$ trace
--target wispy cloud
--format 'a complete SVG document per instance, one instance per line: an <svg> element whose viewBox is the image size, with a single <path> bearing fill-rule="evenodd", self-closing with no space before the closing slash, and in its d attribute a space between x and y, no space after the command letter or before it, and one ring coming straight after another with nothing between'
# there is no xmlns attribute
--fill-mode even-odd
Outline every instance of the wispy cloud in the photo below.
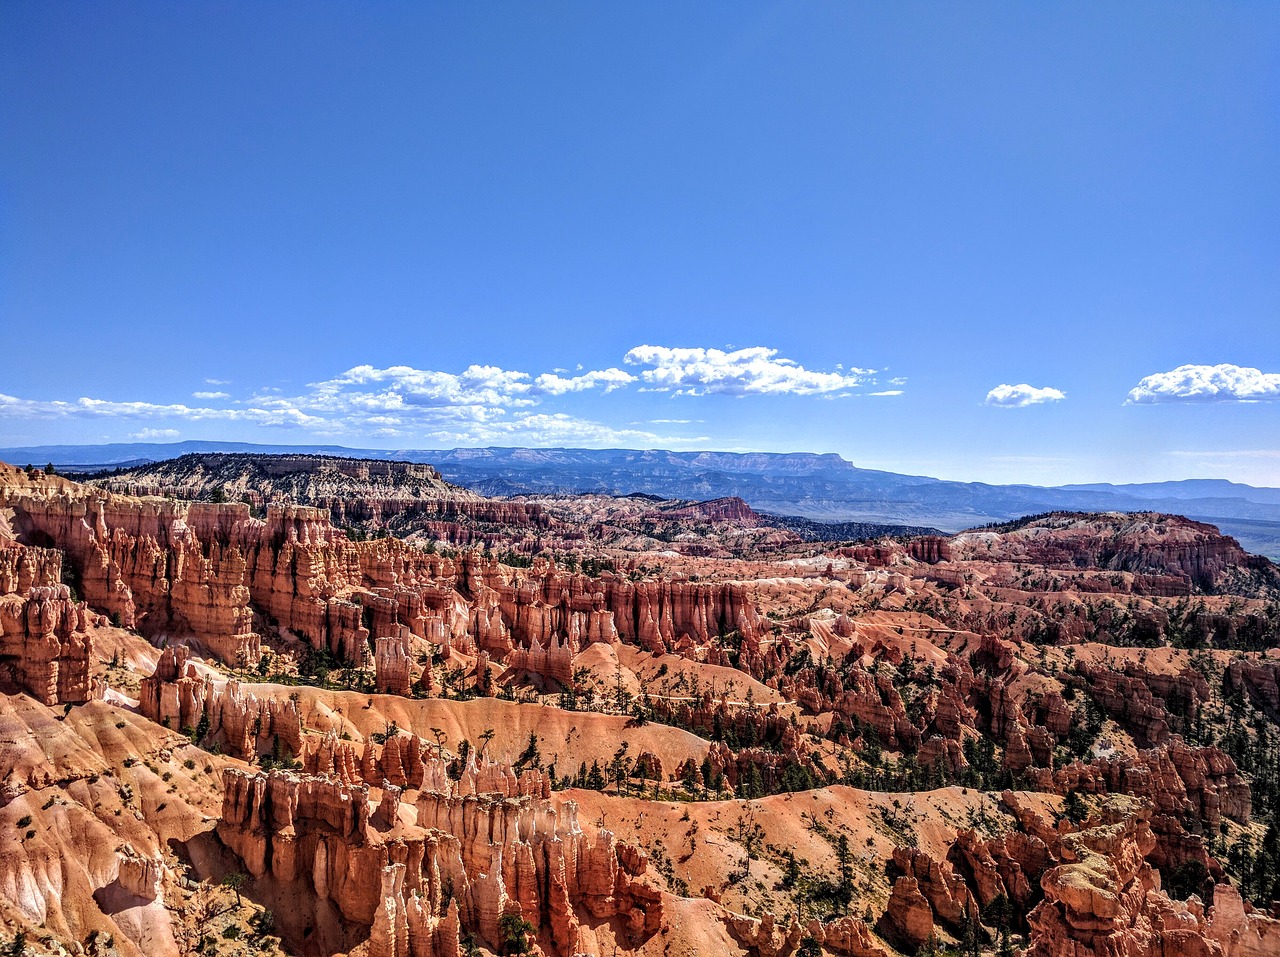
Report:
<svg viewBox="0 0 1280 957"><path fill-rule="evenodd" d="M891 390L885 390L869 393L870 396L877 397L886 397L899 396L904 394L904 391L900 389L895 389Z"/></svg>
<svg viewBox="0 0 1280 957"><path fill-rule="evenodd" d="M145 419L178 419L190 421L221 420L269 426L322 426L323 420L291 408L264 409L259 407L237 408L194 407L183 404L162 404L140 401L113 401L83 397L72 402L31 400L0 394L0 416L33 419L98 418Z"/></svg>
<svg viewBox="0 0 1280 957"><path fill-rule="evenodd" d="M193 398L204 400L213 400L230 398L228 393L220 391L197 391L192 394Z"/></svg>
<svg viewBox="0 0 1280 957"><path fill-rule="evenodd" d="M1252 402L1280 399L1280 373L1265 373L1258 369L1231 364L1203 365L1187 364L1170 371L1146 376L1129 392L1128 401L1136 404L1171 402L1218 402L1223 401Z"/></svg>
<svg viewBox="0 0 1280 957"><path fill-rule="evenodd" d="M685 395L722 394L739 396L773 394L812 395L833 393L862 385L873 375L873 371L853 368L841 371L821 372L807 369L795 361L777 356L778 350L764 347L752 347L728 351L699 348L673 348L643 344L630 350L623 359L627 365L646 366L639 374L647 389Z"/></svg>
<svg viewBox="0 0 1280 957"><path fill-rule="evenodd" d="M146 441L153 441L177 438L180 434L179 430L171 428L158 429L152 428L144 428L137 432L131 433L129 437L137 440Z"/></svg>
<svg viewBox="0 0 1280 957"><path fill-rule="evenodd" d="M998 385L988 392L985 401L986 405L1007 408L1018 408L1058 401L1065 399L1065 393L1052 387L1035 387L1024 383L1015 385L1005 384Z"/></svg>
<svg viewBox="0 0 1280 957"><path fill-rule="evenodd" d="M220 386L231 384L231 380L216 378L206 378L204 381L207 385Z"/></svg>

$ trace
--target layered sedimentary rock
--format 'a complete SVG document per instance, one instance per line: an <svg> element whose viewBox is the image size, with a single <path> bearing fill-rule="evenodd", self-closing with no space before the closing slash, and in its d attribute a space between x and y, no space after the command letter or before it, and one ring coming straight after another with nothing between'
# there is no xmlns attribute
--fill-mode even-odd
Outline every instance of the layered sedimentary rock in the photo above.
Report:
<svg viewBox="0 0 1280 957"><path fill-rule="evenodd" d="M1236 659L1227 666L1226 681L1232 690L1246 694L1257 706L1273 717L1280 717L1280 652L1273 652L1264 659Z"/></svg>
<svg viewBox="0 0 1280 957"><path fill-rule="evenodd" d="M171 646L162 653L154 673L140 682L139 710L149 718L171 729L202 733L202 741L222 745L228 753L253 761L258 754L276 751L296 755L302 751L301 717L293 700L258 696L245 690L234 680L217 680L203 675L190 659L190 651L184 646Z"/></svg>
<svg viewBox="0 0 1280 957"><path fill-rule="evenodd" d="M11 670L18 684L45 704L85 701L91 697L89 666L92 642L85 630L87 608L71 599L67 585L52 585L27 589L23 594L0 596L0 658Z"/></svg>
<svg viewBox="0 0 1280 957"><path fill-rule="evenodd" d="M1218 884L1208 914L1198 901L1176 902L1160 891L1158 876L1144 859L1156 842L1149 826L1150 809L1143 804L1107 802L1082 830L1063 836L1060 851L1062 863L1044 873L1042 884L1046 899L1027 917L1033 933L1028 957L1045 957L1067 953L1085 957L1135 957L1140 954L1189 954L1207 957L1254 957L1275 952L1280 943L1280 921L1247 911L1234 887Z"/></svg>
<svg viewBox="0 0 1280 957"><path fill-rule="evenodd" d="M895 924L911 940L920 943L928 938L934 916L954 929L962 928L968 916L977 913L977 904L967 885L948 861L937 861L924 852L908 846L894 849L893 862L895 870L914 881L917 892L925 899L932 912L929 927L923 938L916 939L916 933L908 933L908 927L913 924L923 927L923 923L899 914L893 918ZM895 883L894 894L901 898L911 898L910 890L906 885L900 895Z"/></svg>
<svg viewBox="0 0 1280 957"><path fill-rule="evenodd" d="M1167 577L1184 582L1186 586L1211 590L1221 578L1235 569L1255 569L1271 575L1267 560L1248 555L1233 538L1221 534L1216 527L1182 517L1154 513L1106 514L1055 513L1015 522L1000 531L964 533L951 541L952 553L957 558L1026 562L1051 567L1085 567Z"/></svg>
<svg viewBox="0 0 1280 957"><path fill-rule="evenodd" d="M555 681L563 688L572 688L574 661L578 651L577 642L571 637L561 637L557 634L552 636L550 643L545 645L535 639L528 648L516 647L507 655L506 664L511 668L532 673Z"/></svg>
<svg viewBox="0 0 1280 957"><path fill-rule="evenodd" d="M371 927L371 947L375 953L454 954L459 926L497 947L502 914L513 913L547 931L561 954L577 951L579 912L596 919L619 916L637 941L655 933L662 922L661 894L647 879L645 855L601 828L588 835L579 827L572 801L557 810L548 799L550 783L537 771L517 776L508 767L472 760L457 783L447 777L444 763L430 756L416 806L416 825L408 825L395 807L401 792L389 785L376 814L370 814L368 785L284 772L252 775L230 769L225 773L223 818L218 833L253 875L288 885L303 881L317 900L331 902L353 927Z"/></svg>
<svg viewBox="0 0 1280 957"><path fill-rule="evenodd" d="M70 587L61 583L62 557L56 550L0 542L0 664L8 670L19 685L45 704L86 701L93 695L88 674L93 641L86 631L93 613L73 599Z"/></svg>
<svg viewBox="0 0 1280 957"><path fill-rule="evenodd" d="M375 671L375 689L382 693L406 696L410 694L413 682L413 662L409 637L405 635L384 636L376 639L374 655Z"/></svg>
<svg viewBox="0 0 1280 957"><path fill-rule="evenodd" d="M1177 822L1191 823L1194 830L1216 833L1224 817L1240 823L1248 823L1251 809L1250 788L1240 776L1233 760L1216 747L1191 747L1175 736L1167 748L1146 750L1134 756L1120 755L1096 759L1090 762L1076 761L1054 772L1039 770L1032 776L1041 786L1064 794L1072 792L1097 794L1124 793L1149 799L1157 820L1163 815Z"/></svg>
<svg viewBox="0 0 1280 957"><path fill-rule="evenodd" d="M254 629L254 606L272 622L341 660L359 665L378 658L377 642L383 640L381 669L393 691L405 694L407 642L415 639L483 651L502 659L515 649L523 654L517 665L568 685L575 648L620 637L654 651L703 647L730 633L754 642L764 631L761 616L741 584L668 580L636 582L608 573L599 578L566 572L541 559L528 569L512 569L470 552L455 561L388 539L354 543L331 525L327 511L303 506L270 505L265 520L253 519L246 503L219 505L124 497L82 487L62 486L50 489L11 488L4 492L26 535L58 545L77 569L88 602L131 626L155 633L180 630L224 660L244 664L257 661L261 641Z"/></svg>
<svg viewBox="0 0 1280 957"><path fill-rule="evenodd" d="M916 878L904 876L895 881L886 909L877 927L887 938L911 949L918 948L933 935L933 914L930 903L922 893Z"/></svg>

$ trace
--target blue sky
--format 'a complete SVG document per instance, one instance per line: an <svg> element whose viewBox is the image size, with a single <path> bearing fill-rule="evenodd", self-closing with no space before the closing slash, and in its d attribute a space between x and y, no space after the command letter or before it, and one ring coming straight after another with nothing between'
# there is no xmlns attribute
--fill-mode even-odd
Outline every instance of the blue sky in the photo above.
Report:
<svg viewBox="0 0 1280 957"><path fill-rule="evenodd" d="M9 349L0 376L0 445L203 438L401 448L495 444L835 451L861 465L954 478L1045 483L1214 476L1280 486L1280 8L1273 4L80 4L8 2L0 8L0 317Z"/></svg>

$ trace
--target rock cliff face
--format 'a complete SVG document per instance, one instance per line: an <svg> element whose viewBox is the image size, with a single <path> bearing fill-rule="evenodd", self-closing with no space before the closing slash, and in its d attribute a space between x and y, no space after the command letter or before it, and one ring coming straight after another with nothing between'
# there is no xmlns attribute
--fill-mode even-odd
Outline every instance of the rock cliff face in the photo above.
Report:
<svg viewBox="0 0 1280 957"><path fill-rule="evenodd" d="M1221 534L1216 527L1184 518L1154 513L1106 514L1055 513L1013 523L991 532L966 533L954 539L951 546L956 557L1033 563L1046 566L1098 568L1171 578L1200 589L1212 590L1220 579L1234 569L1256 569L1271 577L1273 571L1265 560L1249 556L1234 539Z"/></svg>
<svg viewBox="0 0 1280 957"><path fill-rule="evenodd" d="M406 696L410 694L414 676L411 653L410 638L407 634L378 637L375 643L375 689L382 693Z"/></svg>
<svg viewBox="0 0 1280 957"><path fill-rule="evenodd" d="M1123 793L1145 798L1151 802L1158 832L1162 817L1182 835L1184 823L1197 832L1216 834L1224 817L1243 824L1249 822L1251 809L1250 788L1240 776L1233 760L1216 747L1191 747L1176 737L1167 748L1147 750L1133 756L1116 756L1096 759L1091 762L1076 761L1053 772L1042 770L1033 775L1044 787L1066 794L1073 791L1088 794Z"/></svg>
<svg viewBox="0 0 1280 957"><path fill-rule="evenodd" d="M978 912L978 905L967 885L948 861L936 861L926 853L916 848L901 847L894 850L893 865L895 870L915 882L916 891L925 899L930 911L928 928L924 928L923 921L900 914L893 918L893 924L907 940L921 944L932 934L934 916L953 930L962 929L969 914ZM913 894L907 885L900 895L895 882L894 895L909 899ZM912 923L918 924L918 930L910 931ZM924 930L924 937L919 936L919 930ZM892 898L889 910L893 910Z"/></svg>
<svg viewBox="0 0 1280 957"><path fill-rule="evenodd" d="M502 658L517 648L527 653L519 665L566 684L575 646L622 639L653 651L693 651L728 633L756 641L765 631L759 612L741 584L664 580L636 582L608 573L597 579L565 571L542 559L527 569L512 569L470 551L455 561L412 548L393 538L354 543L331 525L326 511L302 506L270 505L265 520L253 519L244 503L220 505L130 498L81 487L46 489L8 488L4 494L25 537L57 545L77 570L88 603L147 633L185 633L224 661L251 664L260 656L260 636L254 630L254 607L284 628L345 661L361 664L380 655L385 680L402 693L409 666L404 638L457 644Z"/></svg>
<svg viewBox="0 0 1280 957"><path fill-rule="evenodd" d="M218 833L254 877L269 877L277 886L305 886L319 907L312 920L332 904L352 940L368 932L372 954L456 954L460 928L495 947L501 945L500 918L507 913L518 915L546 934L559 954L577 953L580 919L620 917L637 942L655 934L662 922L662 895L646 876L645 854L600 828L587 835L579 826L572 801L557 808L548 799L549 783L516 777L507 768L473 764L455 786L432 757L414 807L400 804L400 789L387 785L377 815L371 815L369 785L279 771L255 775L229 769L224 779L224 809Z"/></svg>
<svg viewBox="0 0 1280 957"><path fill-rule="evenodd" d="M923 945L933 934L933 913L929 902L922 893L916 878L903 876L895 881L886 910L879 923L878 928L886 938L913 950Z"/></svg>
<svg viewBox="0 0 1280 957"><path fill-rule="evenodd" d="M1226 679L1232 690L1246 694L1260 708L1274 718L1280 719L1280 655L1273 651L1267 658L1259 660L1237 659L1231 662L1227 668Z"/></svg>
<svg viewBox="0 0 1280 957"><path fill-rule="evenodd" d="M1144 859L1156 844L1149 827L1149 810L1116 804L1105 807L1100 819L1090 822L1091 826L1062 838L1061 855L1064 863L1046 872L1041 882L1046 898L1027 918L1036 934L1035 957L1059 954L1071 946L1077 954L1104 957L1153 952L1155 937L1144 911L1148 895L1158 887L1158 878Z"/></svg>
<svg viewBox="0 0 1280 957"><path fill-rule="evenodd" d="M229 754L252 761L259 755L283 749L293 756L302 751L301 719L294 701L259 697L246 691L234 680L219 681L203 676L189 658L189 649L177 645L164 651L153 674L140 682L139 712L163 726L188 733L204 731L202 740L209 744L219 743Z"/></svg>
<svg viewBox="0 0 1280 957"><path fill-rule="evenodd" d="M93 614L82 604L74 600L69 587L61 583L62 557L56 550L24 546L0 539L0 665L11 673L15 682L45 704L85 701L91 697L89 674L92 640L86 629Z"/></svg>

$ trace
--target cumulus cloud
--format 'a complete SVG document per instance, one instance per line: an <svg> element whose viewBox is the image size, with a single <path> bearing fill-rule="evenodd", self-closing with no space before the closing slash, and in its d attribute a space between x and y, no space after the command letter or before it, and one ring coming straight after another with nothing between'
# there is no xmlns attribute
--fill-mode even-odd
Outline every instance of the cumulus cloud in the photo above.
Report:
<svg viewBox="0 0 1280 957"><path fill-rule="evenodd" d="M535 381L535 386L538 391L550 395L560 395L571 392L587 391L598 387L607 393L626 386L635 381L636 377L615 367L603 370L590 371L581 375L567 378L555 373L539 375ZM567 370L557 370L562 373Z"/></svg>
<svg viewBox="0 0 1280 957"><path fill-rule="evenodd" d="M85 397L70 401L34 400L0 394L0 418L36 420L66 419L135 421L146 426L132 435L153 438L174 438L187 422L215 422L298 429L313 435L357 440L375 437L407 442L472 444L501 443L613 445L693 442L707 439L654 434L645 426L690 425L690 419L657 419L620 428L571 415L552 406L587 392L606 394L638 384L650 391L690 395L794 394L836 398L849 395L851 387L877 384L869 370L812 371L763 347L727 351L640 346L626 354L626 363L639 368L561 369L537 375L478 363L456 373L398 365L381 368L365 363L288 393L277 387L260 387L247 398L233 399L228 392L210 388L193 393L195 404L113 400Z"/></svg>
<svg viewBox="0 0 1280 957"><path fill-rule="evenodd" d="M1234 401L1250 402L1280 399L1280 373L1265 373L1256 368L1244 367L1232 364L1203 365L1187 364L1170 371L1146 376L1129 392L1128 401L1134 403Z"/></svg>
<svg viewBox="0 0 1280 957"><path fill-rule="evenodd" d="M854 368L841 371L823 372L809 370L792 360L778 357L776 348L752 347L729 351L699 348L677 348L643 345L629 351L623 359L629 365L651 367L641 370L640 377L647 389L685 395L722 394L739 396L757 394L781 394L804 395L829 394L861 385L872 375L872 371Z"/></svg>
<svg viewBox="0 0 1280 957"><path fill-rule="evenodd" d="M1065 399L1065 393L1057 389L1049 387L1038 388L1024 383L1015 385L1003 384L997 386L989 391L985 399L986 405L1009 408L1017 408L1057 401Z"/></svg>
<svg viewBox="0 0 1280 957"><path fill-rule="evenodd" d="M334 408L401 409L411 406L527 406L535 404L527 395L533 388L528 373L506 370L493 366L472 365L459 374L397 366L380 369L361 364L332 379L311 383L311 401Z"/></svg>
<svg viewBox="0 0 1280 957"><path fill-rule="evenodd" d="M682 438L629 428L617 428L560 412L535 410L542 403L567 393L598 389L608 392L631 383L636 377L616 368L565 376L553 373L537 377L488 365L472 365L458 374L403 366L380 368L361 364L331 378L309 384L300 394L288 395L275 388L263 388L247 400L232 401L226 392L204 391L196 394L202 404L119 401L84 397L74 401L41 401L0 394L0 417L32 420L95 419L145 420L149 424L133 437L168 438L179 434L173 423L217 421L263 426L296 427L315 435L474 444L523 442L531 444L574 443L588 445L681 442Z"/></svg>

